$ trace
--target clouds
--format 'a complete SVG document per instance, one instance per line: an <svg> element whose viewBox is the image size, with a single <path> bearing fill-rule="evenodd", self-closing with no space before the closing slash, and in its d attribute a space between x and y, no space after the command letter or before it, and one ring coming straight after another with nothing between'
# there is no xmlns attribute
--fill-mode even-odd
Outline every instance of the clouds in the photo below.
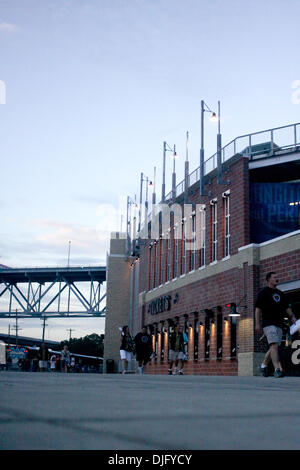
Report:
<svg viewBox="0 0 300 470"><path fill-rule="evenodd" d="M18 31L19 30L18 26L12 23L4 22L0 22L0 32L7 33L14 33Z"/></svg>
<svg viewBox="0 0 300 470"><path fill-rule="evenodd" d="M17 235L8 235L4 233L0 234L0 250L2 263L12 266L39 266L43 265L48 266L66 265L68 255L69 241L71 241L70 260L70 265L105 265L106 259L106 253L109 248L110 232L107 224L108 220L100 227L95 227L87 225L67 222L48 218L38 218L29 220L24 224L26 231L24 230Z"/></svg>

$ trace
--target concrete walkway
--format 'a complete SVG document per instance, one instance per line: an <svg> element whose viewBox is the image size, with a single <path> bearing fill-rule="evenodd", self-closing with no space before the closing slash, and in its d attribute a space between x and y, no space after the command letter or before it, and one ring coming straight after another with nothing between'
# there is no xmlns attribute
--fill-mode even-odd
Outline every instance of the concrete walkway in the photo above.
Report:
<svg viewBox="0 0 300 470"><path fill-rule="evenodd" d="M300 449L299 433L300 417L300 378L286 377L282 379L255 377L120 375L7 372L3 370L0 374L0 449L105 450L129 450L268 449Z"/></svg>

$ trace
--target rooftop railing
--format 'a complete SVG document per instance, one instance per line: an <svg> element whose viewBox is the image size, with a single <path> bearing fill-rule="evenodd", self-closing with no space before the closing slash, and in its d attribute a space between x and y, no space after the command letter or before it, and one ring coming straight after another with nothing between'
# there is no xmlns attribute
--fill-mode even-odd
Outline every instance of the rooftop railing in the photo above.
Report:
<svg viewBox="0 0 300 470"><path fill-rule="evenodd" d="M297 150L300 145L300 123L288 125L239 136L221 148L221 156L222 164L233 156L239 153L252 160L259 158L271 157L282 153L293 152ZM217 152L204 161L204 173L205 175L217 168ZM196 182L200 180L200 165L188 176L188 187L193 186ZM176 187L176 198L184 192L184 179ZM172 190L165 197L166 201L172 198Z"/></svg>

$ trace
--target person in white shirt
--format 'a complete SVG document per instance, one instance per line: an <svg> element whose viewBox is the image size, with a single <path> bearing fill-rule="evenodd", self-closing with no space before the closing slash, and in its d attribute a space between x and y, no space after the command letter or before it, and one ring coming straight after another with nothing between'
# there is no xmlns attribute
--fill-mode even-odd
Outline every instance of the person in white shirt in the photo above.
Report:
<svg viewBox="0 0 300 470"><path fill-rule="evenodd" d="M53 354L50 358L50 368L51 372L55 372L56 368L56 355Z"/></svg>

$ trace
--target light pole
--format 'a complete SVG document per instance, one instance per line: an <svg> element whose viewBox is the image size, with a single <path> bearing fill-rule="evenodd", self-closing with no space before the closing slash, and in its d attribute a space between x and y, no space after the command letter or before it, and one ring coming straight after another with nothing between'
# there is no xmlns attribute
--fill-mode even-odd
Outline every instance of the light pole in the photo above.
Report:
<svg viewBox="0 0 300 470"><path fill-rule="evenodd" d="M148 213L148 187L152 187L153 185L152 180L147 176L143 173L141 173L140 184L140 198L139 213L138 232L140 235L141 227L142 210L143 198L143 183L146 182L146 188L145 207L145 220L147 223Z"/></svg>
<svg viewBox="0 0 300 470"><path fill-rule="evenodd" d="M153 186L152 201L152 205L156 204L156 167L154 167L154 171Z"/></svg>
<svg viewBox="0 0 300 470"><path fill-rule="evenodd" d="M70 265L70 253L71 245L71 241L67 242L69 243L68 250L68 262L67 266L69 269Z"/></svg>
<svg viewBox="0 0 300 470"><path fill-rule="evenodd" d="M165 200L165 184L166 164L166 152L170 151L171 153L172 151L172 158L174 159L173 163L172 184L172 199L174 199L174 197L176 190L176 180L175 163L175 159L178 158L175 145L174 145L172 149L166 141L165 140L163 143L163 165L162 186L162 202L166 201Z"/></svg>
<svg viewBox="0 0 300 470"><path fill-rule="evenodd" d="M16 326L12 328L16 330L16 349L18 346L18 331L22 329L22 327L21 329L18 325L18 309L16 309Z"/></svg>
<svg viewBox="0 0 300 470"><path fill-rule="evenodd" d="M211 119L215 121L218 119L215 112L212 111L202 99L201 102L201 134L200 155L200 196L204 196L204 143L204 113L207 112L211 113ZM220 103L219 101L218 104Z"/></svg>
<svg viewBox="0 0 300 470"><path fill-rule="evenodd" d="M67 332L68 330L70 334L69 335L69 343L71 340L71 335L72 331L76 331L73 329L67 329Z"/></svg>
<svg viewBox="0 0 300 470"><path fill-rule="evenodd" d="M43 329L42 338L42 342L44 342L45 334L45 327L49 325L45 323L46 321L46 317L47 316L43 315Z"/></svg>
<svg viewBox="0 0 300 470"><path fill-rule="evenodd" d="M184 193L184 201L186 205L188 202L188 196L189 178L189 137L189 133L187 130L186 135L186 155L185 166Z"/></svg>
<svg viewBox="0 0 300 470"><path fill-rule="evenodd" d="M126 250L128 254L129 252L129 243L131 239L134 240L134 245L135 243L135 239L137 238L136 227L136 210L137 206L136 199L136 195L134 202L128 195L127 197L127 206L126 227ZM132 204L134 208L133 226L133 230L132 232L131 225L131 208Z"/></svg>

